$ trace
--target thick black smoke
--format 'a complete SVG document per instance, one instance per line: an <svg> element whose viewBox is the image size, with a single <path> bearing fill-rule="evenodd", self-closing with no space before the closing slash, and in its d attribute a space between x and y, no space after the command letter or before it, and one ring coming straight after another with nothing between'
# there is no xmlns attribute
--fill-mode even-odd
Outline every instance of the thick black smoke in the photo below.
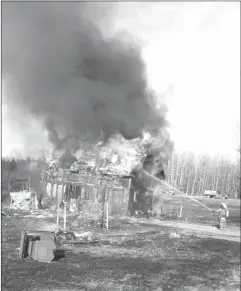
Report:
<svg viewBox="0 0 241 291"><path fill-rule="evenodd" d="M4 90L14 100L15 104L23 106L43 121L49 133L50 140L58 148L64 137L68 136L83 137L89 129L93 137L98 138L103 130L105 139L117 132L121 134L126 138L135 138L139 136L144 128L159 128L165 126L165 109L161 115L160 110L155 108L152 92L148 89L147 85L145 68L138 45L121 41L114 37L106 39L98 28L100 16L95 20L95 3L31 2L4 2L2 6L2 55ZM101 12L104 17L110 17L110 13L103 8ZM74 143L73 148L77 145Z"/></svg>

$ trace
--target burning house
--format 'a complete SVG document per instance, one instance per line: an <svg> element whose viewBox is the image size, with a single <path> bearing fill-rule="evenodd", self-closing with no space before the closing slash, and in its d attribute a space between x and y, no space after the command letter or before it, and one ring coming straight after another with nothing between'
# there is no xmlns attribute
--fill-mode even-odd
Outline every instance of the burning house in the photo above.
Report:
<svg viewBox="0 0 241 291"><path fill-rule="evenodd" d="M89 208L85 211L92 212L97 211L96 206L101 199L105 196L105 199L108 199L109 213L111 215L115 215L127 213L132 178L131 171L132 165L128 165L127 161L120 161L120 157L109 147L98 148L99 153L97 156L92 147L92 150L81 152L77 160L69 166L59 166L58 162L49 163L49 167L45 171L44 179L46 187L46 192L47 196L56 199L56 206L62 201L66 201L70 211L84 211L83 208Z"/></svg>
<svg viewBox="0 0 241 291"><path fill-rule="evenodd" d="M70 202L83 201L92 201L93 205L103 191L98 188L111 189L110 202L113 196L113 209L120 211L119 202L126 211L132 212L133 198L129 202L128 194L131 188L131 174L135 169L139 173L147 149L153 147L156 139L157 152L153 154L153 164L155 169L161 166L171 150L169 138L166 136L167 128L166 114L167 110L165 104L157 104L161 100L148 84L146 66L142 56L141 47L132 36L123 38L119 33L108 34L102 24L102 18L96 15L96 3L62 3L57 6L50 2L43 5L36 3L20 3L21 8L16 4L5 8L3 32L3 77L7 80L4 84L4 90L8 96L12 98L14 107L18 106L29 112L31 116L37 116L38 121L46 132L50 143L62 155L57 164L49 166L44 176L44 181L48 195L58 201L65 200ZM100 164L95 157L92 162L82 156L87 152L79 147L80 137L83 138L88 130L91 132L90 143L95 144L102 132L104 145ZM139 157L138 149L142 147L142 132L148 132L150 138ZM118 132L124 139L114 142L112 147L108 146L109 139ZM103 5L103 15L112 22L115 18L110 13L109 8ZM147 172L154 175L159 171L147 168ZM144 183L143 189L149 188L148 183ZM42 134L39 143L44 138ZM113 153L107 152L114 149Z"/></svg>
<svg viewBox="0 0 241 291"><path fill-rule="evenodd" d="M113 176L106 173L102 173L98 175L95 173L94 169L89 170L83 169L77 173L70 170L59 175L47 175L46 180L46 192L49 197L56 199L56 206L62 201L67 201L70 211L83 211L84 205L88 205L89 212L95 211L95 207L104 191L108 197L109 209L109 214L120 214L127 210L131 180L131 176L123 176L117 173L114 178Z"/></svg>
<svg viewBox="0 0 241 291"><path fill-rule="evenodd" d="M154 162L150 159L150 155L145 156L143 164L143 154L140 149L140 142L131 142L120 138L112 139L106 146L97 148L98 154L86 151L81 157L70 166L66 167L59 167L57 163L51 162L44 176L47 196L55 199L57 205L62 201L66 201L70 211L84 211L93 212L97 211L96 205L104 197L108 200L109 214L112 215L127 214L132 215L137 211L147 212L152 209L152 204L158 202L153 200L153 190L158 183L150 174L150 162L153 168ZM160 164L158 175L154 173L159 179L165 179L164 168ZM133 146L138 143L138 148Z"/></svg>

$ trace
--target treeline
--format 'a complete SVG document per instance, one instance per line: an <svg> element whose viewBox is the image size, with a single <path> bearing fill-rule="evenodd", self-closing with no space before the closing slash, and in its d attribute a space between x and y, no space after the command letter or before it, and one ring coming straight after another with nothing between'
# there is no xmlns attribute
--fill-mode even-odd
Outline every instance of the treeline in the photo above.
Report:
<svg viewBox="0 0 241 291"><path fill-rule="evenodd" d="M1 162L1 188L2 192L6 191L10 191L14 182L17 178L26 178L30 175L29 174L28 166L30 162L30 159L25 159L27 160L21 159L22 160L16 159L3 159L2 157Z"/></svg>
<svg viewBox="0 0 241 291"><path fill-rule="evenodd" d="M174 153L169 161L167 171L167 179L169 184L189 195L203 195L205 190L214 190L219 191L221 195L227 195L231 198L240 198L240 158L235 163L226 158L219 156L212 158L204 155L196 156L191 153L184 153L180 154Z"/></svg>
<svg viewBox="0 0 241 291"><path fill-rule="evenodd" d="M166 170L166 178L168 183L176 188L189 195L199 196L203 195L205 190L214 190L219 191L221 195L227 195L231 198L240 198L240 158L235 163L226 158L218 156L214 158L202 155L203 156L196 156L191 153L186 153L180 154L174 153L168 163L168 166ZM38 192L42 191L39 187L43 168L46 164L45 161L28 158L26 159L1 159L2 169L1 190L9 192L14 183L15 179L28 179L30 182L30 186Z"/></svg>
<svg viewBox="0 0 241 291"><path fill-rule="evenodd" d="M1 188L2 192L18 191L22 189L18 189L20 184L15 182L18 179L26 179L30 185L31 188L36 188L36 191L40 190L39 186L41 178L41 173L44 165L43 161L30 158L22 159L13 159L1 158Z"/></svg>

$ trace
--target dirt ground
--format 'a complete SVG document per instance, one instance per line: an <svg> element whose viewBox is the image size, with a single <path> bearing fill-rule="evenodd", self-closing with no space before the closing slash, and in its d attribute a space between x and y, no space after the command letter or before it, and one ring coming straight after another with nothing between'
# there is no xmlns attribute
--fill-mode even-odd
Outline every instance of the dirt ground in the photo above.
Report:
<svg viewBox="0 0 241 291"><path fill-rule="evenodd" d="M154 219L123 218L110 220L110 227L108 231L85 225L72 230L79 233L88 230L100 241L98 245L85 244L79 245L58 245L60 257L51 263L41 263L26 259L18 259L18 251L21 231L26 229L33 230L55 230L55 219L44 215L37 217L28 213L18 212L7 216L2 216L2 291L38 291L99 290L114 291L124 290L183 291L240 290L240 236L239 229L229 227L223 232L210 225L204 226L175 221L159 221ZM178 234L178 238L171 238L172 233Z"/></svg>

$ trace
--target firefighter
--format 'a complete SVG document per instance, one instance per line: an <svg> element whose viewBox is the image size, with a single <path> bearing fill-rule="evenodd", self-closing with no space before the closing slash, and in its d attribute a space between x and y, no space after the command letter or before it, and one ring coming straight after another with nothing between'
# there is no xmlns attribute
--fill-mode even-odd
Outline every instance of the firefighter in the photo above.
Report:
<svg viewBox="0 0 241 291"><path fill-rule="evenodd" d="M222 203L220 209L216 210L216 211L214 210L212 211L218 213L219 223L219 228L220 230L224 230L226 223L226 219L229 215L229 211L227 205L224 203Z"/></svg>

